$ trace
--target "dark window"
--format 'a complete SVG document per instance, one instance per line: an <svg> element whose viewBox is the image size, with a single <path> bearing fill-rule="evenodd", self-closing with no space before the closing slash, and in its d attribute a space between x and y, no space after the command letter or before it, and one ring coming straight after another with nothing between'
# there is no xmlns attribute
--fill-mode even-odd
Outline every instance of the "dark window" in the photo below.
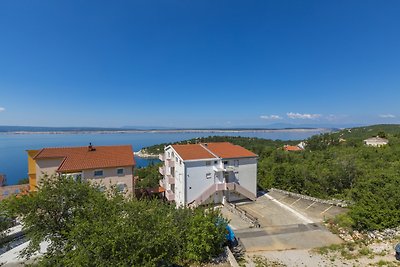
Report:
<svg viewBox="0 0 400 267"><path fill-rule="evenodd" d="M94 172L94 176L97 177L103 176L103 170L95 170Z"/></svg>

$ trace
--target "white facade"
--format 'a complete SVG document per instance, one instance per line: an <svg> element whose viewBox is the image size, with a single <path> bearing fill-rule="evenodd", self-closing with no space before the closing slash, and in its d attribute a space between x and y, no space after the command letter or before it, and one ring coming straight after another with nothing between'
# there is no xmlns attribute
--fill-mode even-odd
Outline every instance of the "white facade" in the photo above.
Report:
<svg viewBox="0 0 400 267"><path fill-rule="evenodd" d="M379 147L383 146L388 144L390 142L387 139L378 137L373 137L364 140L364 144L368 146Z"/></svg>
<svg viewBox="0 0 400 267"><path fill-rule="evenodd" d="M255 199L257 190L257 156L250 157L222 158L217 156L208 158L184 160L171 145L165 148L164 154L160 155L160 159L164 161L164 166L159 169L163 177L159 184L166 189L166 198L171 201L175 201L177 206L198 205L208 203L222 203L224 198L227 201L234 201L244 199Z"/></svg>

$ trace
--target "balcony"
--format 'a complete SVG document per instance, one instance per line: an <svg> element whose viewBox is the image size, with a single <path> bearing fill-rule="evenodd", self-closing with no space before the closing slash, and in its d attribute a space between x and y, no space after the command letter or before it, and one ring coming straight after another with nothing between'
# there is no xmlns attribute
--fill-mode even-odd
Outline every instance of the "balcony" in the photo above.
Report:
<svg viewBox="0 0 400 267"><path fill-rule="evenodd" d="M226 183L218 183L216 184L215 185L215 190L218 191L226 190L227 188Z"/></svg>
<svg viewBox="0 0 400 267"><path fill-rule="evenodd" d="M165 155L163 154L159 154L159 160L161 161L165 161Z"/></svg>
<svg viewBox="0 0 400 267"><path fill-rule="evenodd" d="M159 181L159 186L164 187L162 188L166 187L164 185L164 181L165 180L161 179Z"/></svg>
<svg viewBox="0 0 400 267"><path fill-rule="evenodd" d="M228 172L235 171L235 167L231 165L225 165L224 168L225 166L225 171Z"/></svg>
<svg viewBox="0 0 400 267"><path fill-rule="evenodd" d="M169 190L165 191L165 197L166 197L168 201L174 201L175 199L175 195L173 191Z"/></svg>
<svg viewBox="0 0 400 267"><path fill-rule="evenodd" d="M167 175L168 183L171 184L175 184L175 178L173 176L169 175Z"/></svg>
<svg viewBox="0 0 400 267"><path fill-rule="evenodd" d="M159 173L164 176L165 174L165 170L164 166L160 166L162 167L159 167Z"/></svg>
<svg viewBox="0 0 400 267"><path fill-rule="evenodd" d="M167 159L168 165L168 167L175 167L175 162L171 159Z"/></svg>

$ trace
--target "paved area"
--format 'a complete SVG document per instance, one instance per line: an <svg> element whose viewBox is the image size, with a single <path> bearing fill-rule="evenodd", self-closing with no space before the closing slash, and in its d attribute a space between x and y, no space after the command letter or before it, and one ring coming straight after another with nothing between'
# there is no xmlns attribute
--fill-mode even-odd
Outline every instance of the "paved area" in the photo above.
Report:
<svg viewBox="0 0 400 267"><path fill-rule="evenodd" d="M330 232L320 223L323 217L319 210L312 210L304 212L301 207L302 207L306 208L305 203L300 207L294 205L290 206L284 202L279 200L267 193L258 197L255 202L242 204L240 208L250 214L258 218L261 228L251 228L238 216L229 215L231 220L230 225L235 229L235 233L240 239L248 252L285 250L296 249L308 249L342 242L340 238ZM225 210L222 214L226 215L230 212Z"/></svg>
<svg viewBox="0 0 400 267"><path fill-rule="evenodd" d="M304 199L300 199L296 197L292 197L282 193L274 191L269 191L268 195L276 199L280 202L289 206L311 219L315 221L321 222L325 219L334 217L339 214L347 211L347 209L335 206L324 204L319 203Z"/></svg>

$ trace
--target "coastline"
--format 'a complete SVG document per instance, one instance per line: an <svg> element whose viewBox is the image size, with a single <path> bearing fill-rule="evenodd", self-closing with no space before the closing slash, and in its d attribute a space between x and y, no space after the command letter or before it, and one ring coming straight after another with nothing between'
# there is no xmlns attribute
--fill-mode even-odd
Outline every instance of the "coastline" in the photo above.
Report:
<svg viewBox="0 0 400 267"><path fill-rule="evenodd" d="M173 133L257 133L280 132L319 132L324 133L333 131L333 129L327 128L288 128L284 129L193 129L171 130L99 130L89 131L85 130L81 131L77 130L78 131L18 131L0 132L0 135L15 135L46 134L137 134L146 133L150 134L155 133L164 133L168 134Z"/></svg>
<svg viewBox="0 0 400 267"><path fill-rule="evenodd" d="M146 153L145 150L142 149L136 152L134 152L134 155L140 158L151 159L158 159L159 157L159 155Z"/></svg>

